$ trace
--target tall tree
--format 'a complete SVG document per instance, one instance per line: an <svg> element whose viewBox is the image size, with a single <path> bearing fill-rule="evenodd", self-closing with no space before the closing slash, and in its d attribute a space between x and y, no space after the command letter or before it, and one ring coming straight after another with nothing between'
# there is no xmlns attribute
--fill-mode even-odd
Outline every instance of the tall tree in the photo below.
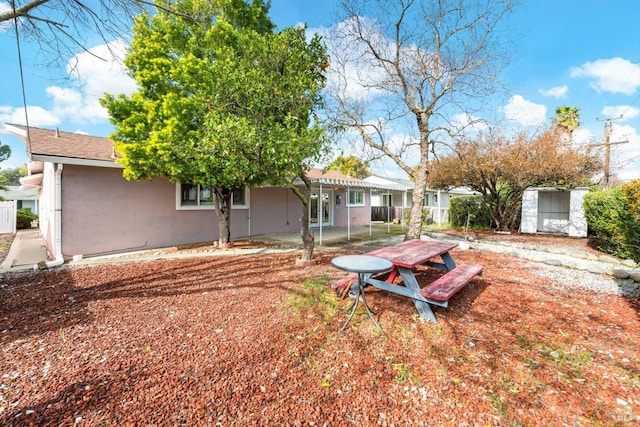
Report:
<svg viewBox="0 0 640 427"><path fill-rule="evenodd" d="M212 189L220 234L219 244L227 244L230 237L229 226L232 191L247 186L270 183L293 188L294 177L304 172L305 161L317 155L325 141L322 129L315 123L312 113L318 103L326 59L325 51L317 37L307 42L304 28L293 28L274 33L267 6L262 0L255 0L250 4L242 0L186 0L174 5L175 9L152 16L144 15L136 21L133 41L125 63L141 88L130 97L107 95L103 101L117 130L112 136L122 157L119 161L125 166L124 174L127 179L151 179L156 176L163 176L174 182L197 184Z"/></svg>
<svg viewBox="0 0 640 427"><path fill-rule="evenodd" d="M360 179L363 179L371 175L367 163L360 160L360 159L353 155L345 156L341 154L333 160L331 162L326 168L326 170L334 170L346 175Z"/></svg>
<svg viewBox="0 0 640 427"><path fill-rule="evenodd" d="M446 142L460 130L460 125L454 122L461 116L473 121L473 109L481 107L483 99L495 92L497 76L505 64L504 34L499 31L500 24L512 9L512 0L398 0L393 2L382 0L342 0L341 5L346 18L330 44L334 85L330 87L335 104L335 119L348 129L355 130L366 144L394 161L415 183L406 239L419 238L424 217L423 208L431 153L438 142ZM398 138L396 133L404 133L404 138Z"/></svg>
<svg viewBox="0 0 640 427"><path fill-rule="evenodd" d="M560 106L556 108L554 117L552 123L554 131L559 135L564 142L570 142L573 133L580 125L580 113L578 107L568 106Z"/></svg>
<svg viewBox="0 0 640 427"><path fill-rule="evenodd" d="M557 135L552 131L548 131L532 139L520 134L511 139L499 134L483 134L477 138L460 140L455 147L455 153L432 162L429 183L433 188L445 188L453 186L466 186L480 193L489 207L492 219L499 230L512 231L517 229L522 196L526 188L534 186L555 186L567 188L588 184L593 174L600 170L602 165L598 155L586 149L559 144Z"/></svg>

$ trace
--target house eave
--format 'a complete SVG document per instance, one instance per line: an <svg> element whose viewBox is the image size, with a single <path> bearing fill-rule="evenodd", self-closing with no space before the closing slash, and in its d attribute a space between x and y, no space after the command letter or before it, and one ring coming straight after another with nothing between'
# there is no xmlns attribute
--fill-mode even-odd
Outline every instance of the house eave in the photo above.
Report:
<svg viewBox="0 0 640 427"><path fill-rule="evenodd" d="M37 161L55 163L59 163L69 165L99 167L114 168L123 169L123 166L113 161L99 160L91 159L75 158L56 156L47 155L31 154L30 159L32 161Z"/></svg>

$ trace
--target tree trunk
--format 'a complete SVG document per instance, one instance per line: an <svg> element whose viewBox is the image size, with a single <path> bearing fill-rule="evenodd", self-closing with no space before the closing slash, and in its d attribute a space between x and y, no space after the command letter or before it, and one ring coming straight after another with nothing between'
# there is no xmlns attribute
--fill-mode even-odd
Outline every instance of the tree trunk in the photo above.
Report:
<svg viewBox="0 0 640 427"><path fill-rule="evenodd" d="M414 175L414 188L407 232L405 236L405 240L418 239L420 238L425 215L424 212L424 203L426 190L427 170L426 161L424 165L420 164L418 169Z"/></svg>
<svg viewBox="0 0 640 427"><path fill-rule="evenodd" d="M306 185L303 191L293 185L291 188L294 193L302 202L302 213L301 230L300 232L303 243L303 252L301 258L302 261L309 261L313 260L314 244L314 236L309 227L309 203L311 191L311 183L303 172L300 177Z"/></svg>
<svg viewBox="0 0 640 427"><path fill-rule="evenodd" d="M219 246L228 245L230 242L230 217L232 198L232 192L233 191L221 188L214 188L214 206L218 222L219 236L218 242Z"/></svg>

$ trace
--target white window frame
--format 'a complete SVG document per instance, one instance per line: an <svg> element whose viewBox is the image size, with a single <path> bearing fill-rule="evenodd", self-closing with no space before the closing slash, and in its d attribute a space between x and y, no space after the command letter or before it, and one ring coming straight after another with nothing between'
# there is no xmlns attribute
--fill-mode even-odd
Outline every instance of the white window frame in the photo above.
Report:
<svg viewBox="0 0 640 427"><path fill-rule="evenodd" d="M348 198L347 202L347 206L352 207L360 207L365 206L365 199L364 190L355 190L349 189L348 192L347 198ZM353 203L352 201L352 197L353 197L357 198ZM361 200L360 201L356 200L359 199L361 198ZM361 197L356 197L359 195Z"/></svg>
<svg viewBox="0 0 640 427"><path fill-rule="evenodd" d="M197 184L196 205L182 205L182 196L181 192L183 183L176 183L176 210L215 210L213 203L207 204L200 204L200 193L202 190L202 186ZM245 187L244 190L244 204L234 204L232 195L232 209L249 209L250 192L249 188Z"/></svg>

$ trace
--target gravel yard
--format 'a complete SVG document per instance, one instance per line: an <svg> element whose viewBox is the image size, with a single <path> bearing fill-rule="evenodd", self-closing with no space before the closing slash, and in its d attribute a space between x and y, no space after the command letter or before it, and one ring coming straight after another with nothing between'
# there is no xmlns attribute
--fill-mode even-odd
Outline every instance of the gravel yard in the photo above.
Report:
<svg viewBox="0 0 640 427"><path fill-rule="evenodd" d="M348 301L335 298L328 283L343 274L330 266L331 258L341 252L318 252L316 267L294 268L295 253L276 253L245 256L211 256L73 267L11 276L0 282L0 425L217 425L416 426L535 425L630 425L640 423L640 305L637 298L619 296L618 281L606 276L528 261L502 253L455 250L455 261L483 264L485 273L453 298L449 309L435 308L438 324L421 321L409 299L368 288L367 297L385 331L380 333L361 309L346 330L339 334ZM430 282L440 273L426 268L418 273L419 282Z"/></svg>

